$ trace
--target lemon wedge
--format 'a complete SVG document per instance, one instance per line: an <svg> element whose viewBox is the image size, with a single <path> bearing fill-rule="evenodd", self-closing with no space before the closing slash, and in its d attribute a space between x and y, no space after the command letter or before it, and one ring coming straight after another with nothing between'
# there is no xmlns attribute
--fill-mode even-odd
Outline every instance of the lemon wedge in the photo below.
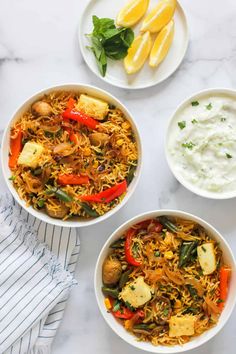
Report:
<svg viewBox="0 0 236 354"><path fill-rule="evenodd" d="M172 18L174 14L176 6L176 1L174 0L161 0L151 11L144 19L141 29L141 31L149 31L152 33L159 32Z"/></svg>
<svg viewBox="0 0 236 354"><path fill-rule="evenodd" d="M118 15L116 20L116 24L119 26L126 27L130 27L137 23L146 12L149 4L149 0L129 0L121 10Z"/></svg>
<svg viewBox="0 0 236 354"><path fill-rule="evenodd" d="M128 53L124 60L124 63L125 69L128 74L132 74L140 70L141 68L144 64L150 52L152 44L150 32L146 32L136 37L128 51Z"/></svg>
<svg viewBox="0 0 236 354"><path fill-rule="evenodd" d="M174 20L171 20L158 34L151 51L150 56L149 64L152 68L157 66L163 61L167 54L169 50L173 40L174 34Z"/></svg>

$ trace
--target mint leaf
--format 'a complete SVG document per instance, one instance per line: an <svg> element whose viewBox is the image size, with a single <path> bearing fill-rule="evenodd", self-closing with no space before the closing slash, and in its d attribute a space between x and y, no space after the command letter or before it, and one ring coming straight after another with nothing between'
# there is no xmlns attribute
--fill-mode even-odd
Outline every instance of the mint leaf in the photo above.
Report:
<svg viewBox="0 0 236 354"><path fill-rule="evenodd" d="M93 32L86 36L90 39L92 45L86 48L91 50L94 55L100 72L102 76L105 76L107 68L107 58L114 60L119 60L124 58L127 54L128 50L132 43L134 39L134 31L130 28L121 27L117 28L113 19L107 18L99 18L96 16L92 16L93 26Z"/></svg>

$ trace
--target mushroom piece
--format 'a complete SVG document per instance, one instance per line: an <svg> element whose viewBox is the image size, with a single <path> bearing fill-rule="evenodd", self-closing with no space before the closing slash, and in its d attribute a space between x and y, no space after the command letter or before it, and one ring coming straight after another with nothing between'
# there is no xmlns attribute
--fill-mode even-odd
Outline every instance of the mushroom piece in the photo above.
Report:
<svg viewBox="0 0 236 354"><path fill-rule="evenodd" d="M89 134L89 138L92 145L97 146L104 146L107 142L108 144L109 139L109 135L105 133L102 133L97 132Z"/></svg>
<svg viewBox="0 0 236 354"><path fill-rule="evenodd" d="M102 271L103 283L107 285L115 285L119 280L121 276L122 271L122 267L120 262L118 259L109 257L104 260Z"/></svg>
<svg viewBox="0 0 236 354"><path fill-rule="evenodd" d="M46 210L47 214L53 218L62 219L66 216L69 210L69 208L65 205L59 202L58 201L57 209L53 210L49 209L48 205L46 203Z"/></svg>
<svg viewBox="0 0 236 354"><path fill-rule="evenodd" d="M34 103L31 108L32 113L36 116L48 116L52 114L52 107L47 102L43 101L38 101Z"/></svg>
<svg viewBox="0 0 236 354"><path fill-rule="evenodd" d="M54 155L58 155L63 157L68 156L74 153L77 148L76 146L73 146L69 143L60 143L54 147L53 152Z"/></svg>

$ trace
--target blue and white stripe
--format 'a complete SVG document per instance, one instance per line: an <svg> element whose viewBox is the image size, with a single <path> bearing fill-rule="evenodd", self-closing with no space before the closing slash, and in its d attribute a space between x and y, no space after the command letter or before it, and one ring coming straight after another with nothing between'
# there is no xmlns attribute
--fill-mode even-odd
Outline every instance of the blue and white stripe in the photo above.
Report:
<svg viewBox="0 0 236 354"><path fill-rule="evenodd" d="M57 227L42 222L27 213L12 200L9 196L0 199L0 326L0 353L9 354L49 354L54 337L62 319L71 286L74 282L73 277L80 249L79 237L75 229Z"/></svg>

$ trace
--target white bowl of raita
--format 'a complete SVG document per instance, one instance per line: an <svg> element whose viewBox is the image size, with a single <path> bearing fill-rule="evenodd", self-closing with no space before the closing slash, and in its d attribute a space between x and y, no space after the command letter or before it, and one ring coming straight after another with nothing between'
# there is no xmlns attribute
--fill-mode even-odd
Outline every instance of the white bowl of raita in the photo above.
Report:
<svg viewBox="0 0 236 354"><path fill-rule="evenodd" d="M216 199L228 199L236 196L236 91L229 89L208 89L195 94L183 102L174 113L170 120L168 127L166 141L166 155L169 166L178 181L184 186L193 192L204 197Z"/></svg>

